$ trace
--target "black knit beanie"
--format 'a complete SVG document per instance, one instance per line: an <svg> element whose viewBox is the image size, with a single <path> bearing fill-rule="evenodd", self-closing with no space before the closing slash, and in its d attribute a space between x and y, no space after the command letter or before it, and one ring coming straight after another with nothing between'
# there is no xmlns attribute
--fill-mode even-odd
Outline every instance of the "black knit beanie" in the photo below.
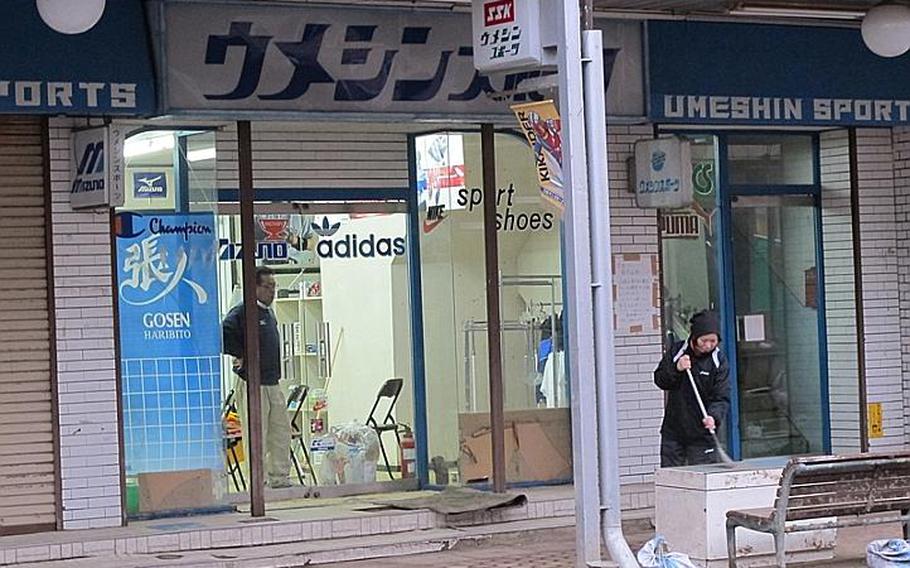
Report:
<svg viewBox="0 0 910 568"><path fill-rule="evenodd" d="M710 311L703 311L694 315L690 320L691 328L690 338L694 341L705 335L712 334L716 334L720 339L720 326L716 314Z"/></svg>

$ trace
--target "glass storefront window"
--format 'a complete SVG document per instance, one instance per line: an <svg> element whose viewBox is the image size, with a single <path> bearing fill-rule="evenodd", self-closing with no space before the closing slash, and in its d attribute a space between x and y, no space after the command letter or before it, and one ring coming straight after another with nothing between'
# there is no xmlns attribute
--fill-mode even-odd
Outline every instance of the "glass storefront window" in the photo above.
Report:
<svg viewBox="0 0 910 568"><path fill-rule="evenodd" d="M661 212L661 233L664 322L668 343L688 337L690 315L702 309L714 310L735 324L723 344L736 374L730 377L738 394L738 432L733 433L743 459L824 451L826 402L822 397L821 381L827 380L822 369L819 307L823 302L817 254L815 186L816 144L812 135L733 134L722 137L691 135L695 197L691 210ZM724 276L720 267L721 247L726 249L733 274ZM781 195L782 187L798 185L805 189L805 195ZM725 168L729 184L720 195L719 168ZM731 430L722 427L719 433L724 440ZM728 233L727 249L718 237ZM723 306L732 306L734 314L724 314ZM728 157L726 163L718 163L720 154ZM730 289L723 288L723 282L733 283ZM730 227L721 227L727 218Z"/></svg>
<svg viewBox="0 0 910 568"><path fill-rule="evenodd" d="M444 132L415 137L416 175L422 219L421 249L427 378L431 484L489 482L492 475L484 254L483 249L483 200L480 134ZM558 215L542 206L532 153L522 138L501 132L496 137L497 218L499 247L502 324L503 379L506 417L506 469L509 482L562 480L571 478L571 449L567 387L562 346L562 287Z"/></svg>
<svg viewBox="0 0 910 568"><path fill-rule="evenodd" d="M218 506L223 492L224 466L220 376L221 331L218 309L217 267L218 246L213 208L190 210L191 193L212 193L214 164L214 134L209 132L153 131L134 135L124 142L126 204L117 212L116 239L121 358L123 422L127 484L127 514L155 514L174 509L204 509ZM191 502L175 502L165 488L176 483L192 483L197 489ZM192 172L198 162L201 171Z"/></svg>
<svg viewBox="0 0 910 568"><path fill-rule="evenodd" d="M717 146L715 137L711 136L690 137L692 151L694 200L691 208L677 211L661 211L660 219L663 289L663 317L667 345L686 338L689 332L689 319L697 312L707 309L719 311L720 296L719 292L718 243L720 216L719 212Z"/></svg>
<svg viewBox="0 0 910 568"><path fill-rule="evenodd" d="M265 475L274 479L286 473L290 485L348 486L415 478L414 461L402 462L402 442L414 429L414 412L406 204L402 202L330 202L295 200L256 204L255 228L258 263L273 270L276 283L275 297L270 307L276 321L280 354L280 382L264 388L279 391L291 453L275 454L267 448L282 436L266 433ZM226 258L222 263L223 313L242 303L243 291L239 259ZM232 356L225 355L223 363L224 391L233 394L247 439L246 385L232 370ZM239 214L220 216L221 242L239 243ZM234 213L236 206L221 208Z"/></svg>
<svg viewBox="0 0 910 568"><path fill-rule="evenodd" d="M811 196L739 196L734 198L732 210L734 286L737 326L737 353L742 449L743 458L822 452L824 448L822 413L824 408L820 383L818 268L816 254L816 209Z"/></svg>
<svg viewBox="0 0 910 568"><path fill-rule="evenodd" d="M730 135L727 139L729 181L733 185L801 185L815 183L815 147L812 135L784 135L750 134L748 135Z"/></svg>

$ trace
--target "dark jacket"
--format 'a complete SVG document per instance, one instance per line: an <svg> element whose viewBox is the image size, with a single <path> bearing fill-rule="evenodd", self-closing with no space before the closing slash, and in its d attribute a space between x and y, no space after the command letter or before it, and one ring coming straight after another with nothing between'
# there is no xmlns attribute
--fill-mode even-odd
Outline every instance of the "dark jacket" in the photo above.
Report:
<svg viewBox="0 0 910 568"><path fill-rule="evenodd" d="M661 434L683 443L711 443L710 435L703 425L703 418L686 373L677 371L675 362L686 353L692 359L692 373L708 414L714 418L718 429L726 418L730 403L729 369L726 358L719 348L708 354L701 357L695 357L688 340L675 343L662 359L654 374L654 383L668 393Z"/></svg>
<svg viewBox="0 0 910 568"><path fill-rule="evenodd" d="M280 340L277 321L274 315L270 309L259 306L260 377L262 385L277 385L281 376L281 361ZM246 360L244 344L244 331L245 321L244 306L241 304L231 309L222 323L224 353ZM246 379L246 368L241 368L235 371L242 378Z"/></svg>

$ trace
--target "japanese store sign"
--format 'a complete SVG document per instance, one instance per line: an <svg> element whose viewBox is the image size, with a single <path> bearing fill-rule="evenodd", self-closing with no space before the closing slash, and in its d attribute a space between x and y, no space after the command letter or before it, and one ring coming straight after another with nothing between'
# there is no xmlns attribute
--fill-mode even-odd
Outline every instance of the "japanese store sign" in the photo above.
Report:
<svg viewBox="0 0 910 568"><path fill-rule="evenodd" d="M124 192L122 151L124 136L123 130L120 126L111 125L104 127L75 131L72 136L71 177L70 202L73 209L101 207L116 207L124 204Z"/></svg>
<svg viewBox="0 0 910 568"><path fill-rule="evenodd" d="M666 137L658 139L641 141L635 144L635 190L637 205L643 208L652 208L673 209L690 206L693 200L691 148L688 142L676 137Z"/></svg>
<svg viewBox="0 0 910 568"><path fill-rule="evenodd" d="M5 49L0 64L0 113L94 115L152 115L156 109L155 85L142 2L138 0L124 0L108 1L97 24L83 33L65 34L54 30L42 20L34 0L4 0L0 5L0 35Z"/></svg>
<svg viewBox="0 0 910 568"><path fill-rule="evenodd" d="M744 24L680 21L649 21L647 34L650 99L649 114L653 121L663 123L790 126L805 125L828 127L838 125L889 126L910 124L910 59L903 57L890 59L877 56L865 46L859 28Z"/></svg>
<svg viewBox="0 0 910 568"><path fill-rule="evenodd" d="M540 7L539 0L474 0L472 4L473 24L473 44L474 66L481 71L512 70L541 65L540 16Z"/></svg>
<svg viewBox="0 0 910 568"><path fill-rule="evenodd" d="M123 358L193 357L218 355L220 351L220 325L218 309L216 275L217 241L212 213L189 214L143 215L135 213L122 213L117 216L118 295L120 309Z"/></svg>
<svg viewBox="0 0 910 568"><path fill-rule="evenodd" d="M470 16L457 13L382 10L347 7L343 10L283 5L262 6L189 1L165 4L167 78L166 111L174 113L196 110L253 111L384 112L428 115L493 114L508 112L508 106L487 96L495 92L515 89L523 80L540 75L539 71L517 72L491 79L474 68ZM509 35L510 47L519 34L522 42L534 40L523 32ZM518 95L518 102L541 99L537 94ZM504 41L504 32L499 32L497 44Z"/></svg>

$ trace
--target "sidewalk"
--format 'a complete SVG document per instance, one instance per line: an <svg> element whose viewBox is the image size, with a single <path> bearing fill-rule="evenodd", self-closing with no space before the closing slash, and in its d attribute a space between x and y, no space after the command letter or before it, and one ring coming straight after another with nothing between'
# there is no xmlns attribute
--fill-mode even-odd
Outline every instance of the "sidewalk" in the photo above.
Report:
<svg viewBox="0 0 910 568"><path fill-rule="evenodd" d="M426 510L401 511L377 505L374 500L396 498L395 494L338 498L300 499L273 503L267 507L267 517L251 518L248 514L238 513L138 522L122 528L67 531L0 537L0 566L33 566L69 568L142 568L162 565L198 568L300 566L370 558L395 557L450 549L459 540L480 538L497 532L498 527L519 523L515 530L529 531L551 526L572 526L574 511L574 492L572 486L526 489L528 502L521 506L461 515L445 515ZM412 498L421 492L400 494Z"/></svg>
<svg viewBox="0 0 910 568"><path fill-rule="evenodd" d="M482 540L460 541L450 550L438 553L396 558L394 564L395 568L574 568L574 527L497 536ZM839 530L835 560L809 564L792 563L787 566L807 568L862 568L866 567L865 554L866 545L873 540L898 537L900 533L900 525L883 525L877 527ZM652 535L650 530L645 531L641 523L628 523L626 533L627 539L635 553ZM389 568L388 560L368 560L357 562L334 563L325 568ZM679 544L676 549L684 550Z"/></svg>
<svg viewBox="0 0 910 568"><path fill-rule="evenodd" d="M266 518L254 519L241 513L135 523L123 528L36 534L0 538L0 566L23 568L149 568L165 566L172 568L296 568L304 566L326 566L330 568L446 568L570 568L574 566L574 493L571 486L524 490L529 499L526 505L467 515L444 515L425 510L398 511L375 505L371 496L281 502L269 507ZM901 535L899 524L838 531L837 560L815 564L811 567L858 568L864 566L865 548L869 541ZM626 537L636 552L655 532L647 519L629 519L624 524ZM670 543L675 549L685 552L685 543Z"/></svg>

